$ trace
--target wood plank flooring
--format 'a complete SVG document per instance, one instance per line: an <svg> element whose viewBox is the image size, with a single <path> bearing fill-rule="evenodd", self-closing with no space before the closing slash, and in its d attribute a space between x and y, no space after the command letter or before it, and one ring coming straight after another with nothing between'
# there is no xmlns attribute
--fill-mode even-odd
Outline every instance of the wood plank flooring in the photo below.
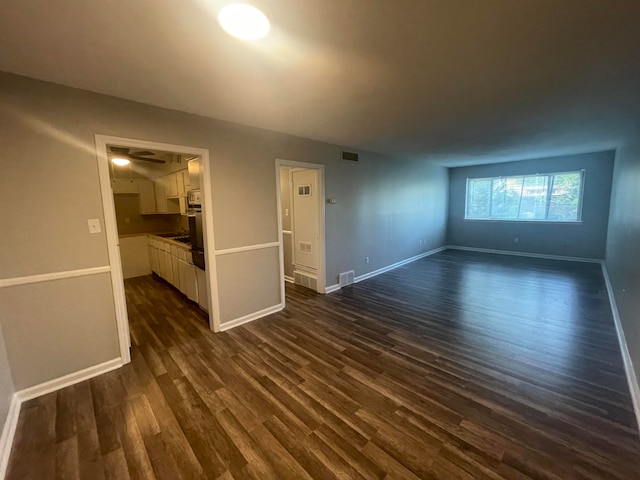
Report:
<svg viewBox="0 0 640 480"><path fill-rule="evenodd" d="M640 479L640 444L600 266L447 250L324 297L295 286L287 289L286 310L222 334L211 334L200 311L162 281L150 276L126 281L132 336L132 363L123 368L23 404L7 479L290 479L375 478L428 479Z"/></svg>

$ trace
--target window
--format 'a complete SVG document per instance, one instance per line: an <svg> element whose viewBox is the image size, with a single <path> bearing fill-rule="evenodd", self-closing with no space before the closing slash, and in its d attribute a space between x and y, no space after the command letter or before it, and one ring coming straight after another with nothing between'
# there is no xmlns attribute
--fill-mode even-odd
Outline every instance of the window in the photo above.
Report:
<svg viewBox="0 0 640 480"><path fill-rule="evenodd" d="M467 178L465 219L478 220L575 222L581 221L581 208L584 171L572 172L489 178Z"/></svg>

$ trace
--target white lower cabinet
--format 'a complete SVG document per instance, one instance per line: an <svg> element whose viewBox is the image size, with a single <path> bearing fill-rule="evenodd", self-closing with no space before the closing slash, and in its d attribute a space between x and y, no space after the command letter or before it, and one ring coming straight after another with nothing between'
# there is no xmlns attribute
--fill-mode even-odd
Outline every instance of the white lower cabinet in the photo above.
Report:
<svg viewBox="0 0 640 480"><path fill-rule="evenodd" d="M195 265L187 263L186 261L180 259L178 264L179 266L181 292L185 294L187 298L195 302L198 302L198 283Z"/></svg>
<svg viewBox="0 0 640 480"><path fill-rule="evenodd" d="M164 279L171 284L173 284L173 275L172 266L171 255L168 251L163 251L162 254L164 266Z"/></svg>
<svg viewBox="0 0 640 480"><path fill-rule="evenodd" d="M155 236L149 235L148 240L148 249L150 262L152 271L171 284L191 300L198 303L200 297L205 299L202 307L207 310L206 282L204 278L204 272L202 272L202 280L198 280L198 268L191 263L191 254L188 246L184 245L178 245Z"/></svg>
<svg viewBox="0 0 640 480"><path fill-rule="evenodd" d="M152 251L153 257L153 261L152 259L155 268L154 272L158 275L160 275L160 256L158 248L153 247Z"/></svg>
<svg viewBox="0 0 640 480"><path fill-rule="evenodd" d="M171 254L172 270L173 275L171 284L179 290L181 290L181 286L179 270L179 261L177 257L172 255Z"/></svg>
<svg viewBox="0 0 640 480"><path fill-rule="evenodd" d="M179 276L179 289L182 293L186 295L186 262L183 260L178 259L177 261Z"/></svg>
<svg viewBox="0 0 640 480"><path fill-rule="evenodd" d="M206 281L205 275L205 271L199 268L194 266L195 270L196 270L197 280L198 300L198 304L201 309L208 312L208 299Z"/></svg>

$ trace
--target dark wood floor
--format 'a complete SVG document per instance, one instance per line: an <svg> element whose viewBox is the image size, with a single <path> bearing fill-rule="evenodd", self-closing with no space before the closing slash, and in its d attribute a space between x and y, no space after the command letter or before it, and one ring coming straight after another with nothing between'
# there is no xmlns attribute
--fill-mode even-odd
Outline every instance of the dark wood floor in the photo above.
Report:
<svg viewBox="0 0 640 480"><path fill-rule="evenodd" d="M600 266L447 250L325 297L299 288L288 288L286 311L221 334L210 333L199 310L153 276L126 281L133 341L131 365L23 404L7 479L111 479L288 478L565 479L640 479L640 445Z"/></svg>

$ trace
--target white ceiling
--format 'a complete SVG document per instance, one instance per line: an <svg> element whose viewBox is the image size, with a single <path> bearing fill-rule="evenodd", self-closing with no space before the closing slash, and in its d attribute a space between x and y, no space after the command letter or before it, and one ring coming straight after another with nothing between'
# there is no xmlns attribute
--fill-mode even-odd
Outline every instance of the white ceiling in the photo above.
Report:
<svg viewBox="0 0 640 480"><path fill-rule="evenodd" d="M264 10L272 22L272 33L262 41L248 44L226 35L215 22L216 10L229 1L209 0L0 0L0 70L146 103L353 147L399 155L420 156L451 166L614 148L640 120L640 0L257 0L250 2Z"/></svg>

